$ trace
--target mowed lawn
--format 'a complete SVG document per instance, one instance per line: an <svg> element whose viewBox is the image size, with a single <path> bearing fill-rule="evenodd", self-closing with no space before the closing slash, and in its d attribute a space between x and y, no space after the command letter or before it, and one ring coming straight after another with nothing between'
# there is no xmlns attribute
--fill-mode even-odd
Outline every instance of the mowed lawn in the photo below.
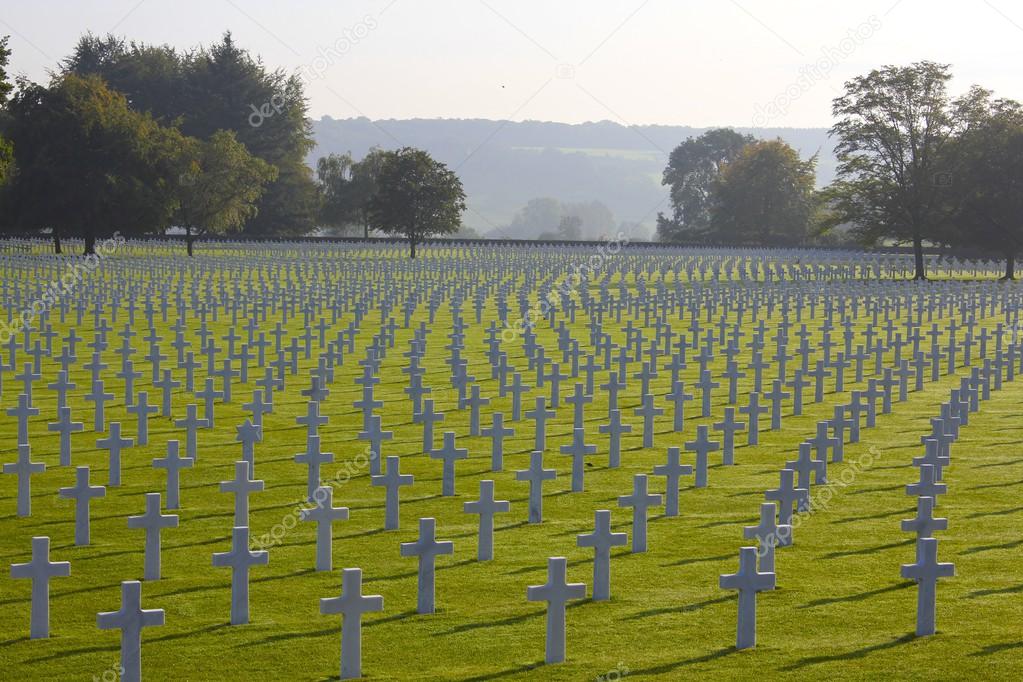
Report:
<svg viewBox="0 0 1023 682"><path fill-rule="evenodd" d="M441 498L441 464L422 453L422 428L412 422L403 367L412 329L399 329L382 367L376 398L384 401L383 428L394 432L382 455L400 455L402 472L415 474L415 485L401 490L401 530L384 532L383 489L370 486L360 429L358 366L380 315L370 314L320 410L331 419L321 430L323 449L336 454L322 478L335 481L334 503L351 508L351 520L334 524L334 572L316 573L314 524L294 521L305 496L306 468L291 459L305 449L305 427L297 425L316 352L275 396L275 413L264 417L264 441L256 446L256 476L267 488L250 499L253 539L287 527L268 564L251 570L251 625L230 627L230 570L212 567L211 554L229 550L234 496L218 492L218 482L231 479L241 450L234 438L254 386L235 384L233 403L216 407L216 429L200 431L198 466L182 473L181 527L163 532L163 580L143 583L143 607L166 610L166 625L143 632L143 676L149 680L320 680L338 676L341 618L319 615L319 599L340 594L340 568L361 567L367 594L383 594L385 611L364 618L363 671L368 679L579 680L623 674L627 679L676 679L699 674L725 679L793 678L896 679L1014 678L1023 659L1023 576L1018 555L1023 544L1023 378L1003 386L961 430L936 515L949 518L949 530L939 534L939 560L955 562L957 576L938 585L938 635L914 639L916 588L898 576L900 564L914 561L914 536L900 531L899 520L915 515L915 501L903 487L919 477L910 460L924 453L920 441L959 377L944 375L863 432L861 443L845 447L845 463L831 465L832 496L826 507L803 518L792 547L777 550L778 589L758 598L758 647L735 652L736 594L718 588L718 575L736 571L743 526L756 524L764 490L778 486L779 471L850 390L863 388L848 371L845 392L814 406L809 388L803 417L786 416L781 432L762 431L760 446L736 448L736 467L720 466L720 453L711 456L710 487L698 491L684 478L680 518L651 520L648 553L631 554L627 546L613 551L611 602L575 602L568 610L568 662L544 667L544 606L525 601L526 585L545 583L547 557L567 556L570 580L591 584L592 551L576 547L576 534L592 530L594 509L612 509L615 530L631 533L631 510L617 508L617 496L631 493L632 477L664 461L666 449L694 438L696 425L720 420L727 390L717 389L713 420L699 419L699 400L689 403L685 434L672 434L670 413L658 418L655 448L641 448L638 380L621 396L624 419L634 428L623 440L622 468L607 468L607 439L596 430L606 419L606 398L599 389L586 411L587 442L599 445L586 470L585 493L569 493L570 458L558 453L571 435L572 406L562 406L549 428L545 466L558 468L558 479L545 485L544 524L527 525L526 484L515 481L514 470L526 468L533 445L532 421L512 422L503 472L490 473L490 440L469 437L468 411L457 412L446 359L452 320L446 303L429 327L425 381L448 416L436 431L455 430L471 459L458 463L457 498ZM30 422L33 460L46 462L48 471L33 478L32 518L15 517L15 476L0 476L0 556L5 564L29 561L32 536L51 536L51 559L71 561L71 576L51 583L51 639L28 640L30 582L0 577L0 679L110 679L119 657L119 633L96 629L96 612L119 609L121 580L142 579L143 531L128 530L126 517L143 513L145 492L165 491L165 473L150 463L185 433L163 417L150 420L150 445L124 453L123 485L92 504L92 546L73 546L73 502L57 499L56 488L74 484L74 469L57 467L57 435L45 429L54 416L55 363L47 357L34 399L43 414ZM416 560L399 556L399 543L416 539L418 517L436 517L439 538L455 541L455 554L438 560L436 615L416 615ZM477 517L461 511L487 477L496 481L497 498L512 501L511 512L498 517L494 561L476 562ZM481 421L500 410L510 421L510 398L500 398L486 359L485 327L495 316L489 307L480 325L467 304L464 356L490 402ZM87 432L73 436L74 465L90 465L93 484L106 484L106 453L94 447L91 404L84 401L89 376L80 353L71 405ZM0 415L2 461L15 461L16 420ZM121 396L117 334L111 333L106 387ZM135 436L135 418L125 413L122 397L107 406L107 421L122 421L125 436ZM150 386L140 320L135 356L152 404L160 401ZM517 341L503 347L529 384L534 383ZM12 406L21 387L6 374L2 406ZM650 389L661 397L669 391L670 372L662 370ZM173 399L176 419L195 398L178 389ZM539 342L554 351L557 337L544 323L538 329ZM698 367L693 361L682 375L692 393ZM572 330L581 342L589 337L582 313ZM159 323L165 353L171 354L169 324ZM740 382L740 405L752 384L751 375ZM650 476L652 492L663 492L664 478ZM92 315L78 332L90 342ZM210 326L224 336L229 317ZM618 325L605 321L605 328L623 341ZM290 321L291 333L302 332L301 320ZM562 397L571 394L572 379L562 385ZM421 307L412 326L428 318Z"/></svg>

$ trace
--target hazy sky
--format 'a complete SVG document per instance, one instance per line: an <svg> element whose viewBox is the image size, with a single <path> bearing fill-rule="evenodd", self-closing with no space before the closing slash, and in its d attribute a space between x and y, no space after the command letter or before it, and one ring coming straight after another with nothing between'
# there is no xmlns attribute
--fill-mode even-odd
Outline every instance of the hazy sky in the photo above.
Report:
<svg viewBox="0 0 1023 682"><path fill-rule="evenodd" d="M313 116L392 118L426 117L554 120L568 122L609 119L626 124L829 126L830 103L846 79L880 65L930 59L954 64L957 92L976 82L1005 96L1023 99L1023 8L1016 0L861 0L857 2L736 0L141 0L3 0L0 34L11 33L14 71L40 81L86 30L185 48L214 41L226 30L270 65L304 75Z"/></svg>

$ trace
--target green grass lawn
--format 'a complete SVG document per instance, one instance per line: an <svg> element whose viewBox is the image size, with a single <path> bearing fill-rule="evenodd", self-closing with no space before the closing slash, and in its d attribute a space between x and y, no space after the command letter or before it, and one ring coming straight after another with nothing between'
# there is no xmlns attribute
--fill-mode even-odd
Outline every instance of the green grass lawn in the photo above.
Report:
<svg viewBox="0 0 1023 682"><path fill-rule="evenodd" d="M780 432L763 431L760 446L736 448L737 467L723 467L714 455L709 488L698 491L684 478L680 518L653 518L647 553L636 555L621 547L612 554L612 601L574 603L568 610L568 661L544 667L544 607L525 600L526 585L545 583L547 556L567 556L570 580L591 583L591 551L577 548L575 535L592 529L594 509L612 509L614 529L631 533L631 510L617 509L617 496L630 492L632 476L663 462L665 450L692 438L697 424L720 419L726 390L717 391L713 420L702 420L690 402L685 434L672 434L670 415L658 418L655 448L641 448L638 381L622 395L623 417L635 430L623 439L623 467L607 468L607 439L596 431L607 415L601 391L587 410L587 441L600 447L586 471L586 492L569 494L569 461L558 449L571 435L572 408L563 406L549 428L545 466L558 468L559 478L545 486L545 523L526 525L526 485L515 481L514 470L526 468L533 441L532 421L513 422L503 472L490 473L490 439L468 437L468 411L457 412L444 348L453 323L446 303L430 328L425 379L448 418L436 431L455 430L471 458L458 464L457 498L440 497L440 464L421 453L421 427L412 423L402 357L413 330L400 329L384 363L376 397L385 402L382 427L395 432L382 455L401 455L402 472L415 474L415 486L402 489L401 530L383 532L383 489L371 487L362 461L361 416L352 405L362 391L353 381L380 314L370 314L320 410L331 419L321 431L324 450L336 453L322 478L335 481L334 503L351 508L351 520L334 526L334 572L315 573L315 524L299 522L270 550L270 564L251 571L251 625L229 627L230 570L212 567L211 554L229 550L234 496L218 493L218 482L231 479L241 449L233 440L254 386L235 384L233 403L216 407L216 429L200 431L197 468L183 472L181 526L163 533L163 580L143 583L143 608L164 608L167 625L143 632L143 677L152 680L330 679L338 674L341 618L319 615L319 598L339 595L341 567L362 567L365 593L384 595L385 611L365 617L362 670L369 679L582 680L602 676L670 680L701 674L723 679L803 678L902 679L1014 678L1023 659L1023 572L1020 567L1023 472L1023 379L1006 385L964 426L945 477L950 489L935 513L949 519L949 531L939 534L939 560L955 562L958 576L938 583L938 635L914 639L916 587L899 577L899 566L914 561L913 537L900 531L899 520L915 515L915 501L903 487L918 478L911 459L924 453L919 441L959 377L945 375L878 420L829 472L833 495L826 507L804 518L792 547L777 550L778 589L758 597L758 648L735 652L736 594L718 588L718 575L736 571L743 526L756 524L764 490L778 486L778 471L846 395L829 394L816 406L808 389L804 416L787 416ZM121 580L142 579L143 532L128 530L125 517L142 513L144 492L165 491L165 474L150 467L170 439L185 439L167 418L150 420L150 445L125 451L123 485L92 504L92 546L74 548L72 502L56 498L56 488L73 484L74 470L57 466L57 436L45 428L54 418L54 394L43 386L55 377L56 363L47 358L35 398L43 414L30 422L33 459L47 463L47 472L33 478L33 517L15 518L15 476L0 476L0 557L7 564L29 560L31 536L51 536L51 560L71 561L71 576L51 584L51 639L29 641L29 582L0 578L0 679L110 679L119 657L119 636L96 628L96 612L119 609ZM315 352L264 419L265 440L256 446L256 478L266 481L266 491L251 497L251 533L255 539L292 518L305 497L306 468L291 459L305 448L305 427L297 425ZM438 538L455 541L455 556L438 559L436 615L416 616L416 561L399 556L399 543L416 539L418 517L437 517ZM512 512L498 517L494 561L476 562L476 516L461 512L483 478L495 479L498 498L512 501ZM93 484L106 484L106 454L94 447L83 359L75 372L74 415L87 429L73 437L74 464L91 466ZM496 315L491 305L478 326L468 303L465 356L495 410L510 416L510 398L499 398L486 361L483 329ZM3 462L16 456L14 418L0 415ZM111 332L107 389L120 393L118 337ZM129 437L136 425L121 403L107 406L107 421L121 421ZM136 338L140 389L149 389L143 343ZM2 405L10 407L21 387L6 375ZM173 397L176 418L196 399L180 390ZM670 373L662 370L651 392L667 394ZM543 324L538 341L554 350L557 336ZM519 343L508 349L511 364L526 368ZM580 342L588 339L584 314L572 328ZM682 374L691 393L697 363ZM227 334L230 317L223 315L213 328ZM172 319L157 326L169 344ZM78 333L91 341L91 314ZM663 478L651 477L652 492L663 492ZM861 388L848 372L846 391ZM740 383L740 395L752 388L749 376ZM296 318L287 327L296 334L304 327ZM604 324L621 341L617 323ZM428 318L422 306L412 325Z"/></svg>

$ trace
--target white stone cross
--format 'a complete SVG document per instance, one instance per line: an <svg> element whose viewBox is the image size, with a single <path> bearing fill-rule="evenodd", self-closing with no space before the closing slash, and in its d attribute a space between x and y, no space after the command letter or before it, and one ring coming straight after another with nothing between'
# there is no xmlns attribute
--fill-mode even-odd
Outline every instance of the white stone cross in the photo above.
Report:
<svg viewBox="0 0 1023 682"><path fill-rule="evenodd" d="M929 464L920 465L920 478L918 482L906 485L906 491L907 495L915 495L921 497L931 497L935 506L938 501L937 496L947 492L947 485L936 480L936 474L934 466Z"/></svg>
<svg viewBox="0 0 1023 682"><path fill-rule="evenodd" d="M221 482L219 489L221 493L233 493L235 497L234 502L234 526L239 527L243 526L248 527L249 523L249 494L264 491L264 481L251 479L250 464L243 460L235 462L235 476L233 480Z"/></svg>
<svg viewBox="0 0 1023 682"><path fill-rule="evenodd" d="M321 465L334 462L334 454L322 452L320 448L320 436L316 435L307 436L307 445L306 452L295 455L294 462L307 465L307 500L312 502L317 490L320 486L320 473Z"/></svg>
<svg viewBox="0 0 1023 682"><path fill-rule="evenodd" d="M573 438L571 443L560 447L561 454L572 456L571 492L582 492L584 488L585 456L596 454L597 446L585 444L585 428L573 428Z"/></svg>
<svg viewBox="0 0 1023 682"><path fill-rule="evenodd" d="M933 514L935 501L933 497L919 496L918 501L917 513L915 518L902 520L901 529L905 532L915 532L918 539L933 537L933 532L937 530L948 530L948 518L934 518Z"/></svg>
<svg viewBox="0 0 1023 682"><path fill-rule="evenodd" d="M349 509L345 507L333 507L333 488L329 486L324 486L317 489L314 494L315 507L302 510L300 514L301 520L315 522L317 526L316 571L332 571L332 534L333 522L339 520L349 520Z"/></svg>
<svg viewBox="0 0 1023 682"><path fill-rule="evenodd" d="M413 474L400 474L400 456L387 456L386 461L386 474L371 476L371 485L385 487L385 530L397 530L400 526L400 508L399 493L400 487L413 485L414 481Z"/></svg>
<svg viewBox="0 0 1023 682"><path fill-rule="evenodd" d="M679 486L681 476L693 474L693 466L680 464L680 450L676 447L670 447L667 452L667 463L654 466L653 471L654 475L666 477L665 516L670 517L677 517L679 513Z"/></svg>
<svg viewBox="0 0 1023 682"><path fill-rule="evenodd" d="M400 554L404 557L418 556L418 570L417 613L422 614L432 614L435 610L435 594L436 556L453 554L453 543L449 541L436 541L436 520L432 518L420 518L419 523L419 539L415 542L400 544Z"/></svg>
<svg viewBox="0 0 1023 682"><path fill-rule="evenodd" d="M59 447L59 458L60 466L71 466L71 437L72 433L84 431L84 423L72 421L71 407L58 408L58 421L47 425L48 431L60 432Z"/></svg>
<svg viewBox="0 0 1023 682"><path fill-rule="evenodd" d="M779 503L778 516L778 523L782 525L791 525L794 505L797 510L805 511L809 501L809 490L795 487L795 478L796 472L792 469L782 469L780 473L780 480L779 487L765 492L765 499ZM781 542L779 546L785 546L785 542ZM791 541L791 537L787 540Z"/></svg>
<svg viewBox="0 0 1023 682"><path fill-rule="evenodd" d="M756 539L759 543L758 553L760 571L766 573L775 573L775 547L780 546L786 546L791 544L792 529L791 525L780 525L776 523L777 508L773 502L761 503L759 524L755 526L746 526L743 531L745 539Z"/></svg>
<svg viewBox="0 0 1023 682"><path fill-rule="evenodd" d="M250 468L250 475L255 477L254 454L255 443L262 439L262 426L254 423L251 419L247 419L246 421L236 427L236 441L242 443L242 459L248 463Z"/></svg>
<svg viewBox="0 0 1023 682"><path fill-rule="evenodd" d="M5 474L13 474L17 476L17 517L29 517L31 513L31 476L46 471L45 463L31 461L31 446L26 443L20 443L18 447L18 459L13 463L4 463L1 470Z"/></svg>
<svg viewBox="0 0 1023 682"><path fill-rule="evenodd" d="M685 442L684 446L687 451L694 452L696 456L695 479L695 488L701 488L707 487L707 483L708 457L709 453L716 451L720 448L720 443L709 440L709 427L706 425L700 425L697 429L697 439Z"/></svg>
<svg viewBox="0 0 1023 682"><path fill-rule="evenodd" d="M432 459L439 459L443 461L442 476L442 495L446 497L455 496L455 465L457 461L468 458L468 449L457 449L455 441L456 433L452 431L446 431L443 437L443 445L440 449L429 452Z"/></svg>
<svg viewBox="0 0 1023 682"><path fill-rule="evenodd" d="M90 467L84 466L76 467L76 484L72 487L66 487L58 489L58 496L63 499L75 499L75 546L86 546L90 544L90 507L91 499L105 497L106 489L102 486L91 486L89 482Z"/></svg>
<svg viewBox="0 0 1023 682"><path fill-rule="evenodd" d="M610 559L611 549L616 546L625 546L628 542L628 533L615 533L611 531L611 510L595 510L595 518L594 531L590 533L577 535L577 547L594 547L593 584L593 601L601 601L610 599Z"/></svg>
<svg viewBox="0 0 1023 682"><path fill-rule="evenodd" d="M55 577L70 577L70 562L50 562L49 557L50 537L33 537L32 542L32 560L27 563L11 565L11 577L15 579L28 579L32 580L31 594L30 639L49 638L49 581Z"/></svg>
<svg viewBox="0 0 1023 682"><path fill-rule="evenodd" d="M633 480L633 494L625 496L618 496L618 506L624 508L632 507L633 513L633 525L632 548L633 553L645 552L647 548L647 510L653 506L660 506L662 502L662 495L648 493L648 483L646 474L635 474Z"/></svg>
<svg viewBox="0 0 1023 682"><path fill-rule="evenodd" d="M937 558L938 540L933 538L922 538L917 541L917 555L915 564L901 565L901 577L916 581L918 585L916 636L934 635L936 629L936 587L938 578L955 576L954 563L938 563Z"/></svg>
<svg viewBox="0 0 1023 682"><path fill-rule="evenodd" d="M480 480L480 495L478 500L463 503L463 512L479 515L479 524L478 561L488 561L493 559L494 547L494 516L498 513L505 513L510 511L510 502L494 500L494 480Z"/></svg>
<svg viewBox="0 0 1023 682"><path fill-rule="evenodd" d="M342 592L340 597L320 599L320 614L325 615L342 614L342 629L340 675L341 679L361 678L361 649L362 617L363 613L383 611L383 596L375 595L362 595L362 570L358 568L343 569L342 584Z"/></svg>
<svg viewBox="0 0 1023 682"><path fill-rule="evenodd" d="M109 434L107 438L96 440L96 447L108 450L108 486L117 487L121 485L121 454L124 449L134 446L134 440L130 438L122 438L120 422L110 422L109 427Z"/></svg>
<svg viewBox="0 0 1023 682"><path fill-rule="evenodd" d="M137 581L125 581L121 583L122 603L120 610L115 612L102 612L97 615L97 628L102 629L121 629L121 682L141 682L141 637L143 628L165 625L165 612L161 609L141 609L141 583Z"/></svg>
<svg viewBox="0 0 1023 682"><path fill-rule="evenodd" d="M555 469L545 469L543 465L543 451L533 451L530 457L530 468L523 470L515 471L516 480L529 482L529 511L528 515L529 523L534 524L542 523L543 511L543 493L542 489L544 481L556 479L557 473Z"/></svg>
<svg viewBox="0 0 1023 682"><path fill-rule="evenodd" d="M757 566L757 547L740 547L739 570L736 574L726 574L720 576L719 584L722 589L738 590L739 594L738 607L737 636L736 645L737 649L755 648L756 642L756 594L761 591L776 589L776 577L774 573L759 572Z"/></svg>
<svg viewBox="0 0 1023 682"><path fill-rule="evenodd" d="M147 493L145 497L146 510L143 515L129 517L127 523L129 529L145 529L144 570L144 579L148 581L161 579L161 532L163 528L177 528L180 518L176 515L164 515L161 511L161 493Z"/></svg>
<svg viewBox="0 0 1023 682"><path fill-rule="evenodd" d="M251 551L249 547L249 527L233 527L232 540L232 548L229 552L213 553L212 563L213 567L228 567L232 569L231 606L231 625L237 625L249 623L249 571L254 566L268 564L268 551Z"/></svg>
<svg viewBox="0 0 1023 682"><path fill-rule="evenodd" d="M548 665L565 661L566 649L566 605L569 600L585 599L587 586L583 583L567 583L567 560L562 557L550 557L548 561L548 577L546 585L527 586L527 601L547 601L545 661Z"/></svg>
<svg viewBox="0 0 1023 682"><path fill-rule="evenodd" d="M167 445L167 455L163 458L157 458L153 460L153 467L167 469L167 509L180 509L180 473L182 469L188 469L194 467L194 460L190 458L180 458L179 453L179 442L175 440L168 440Z"/></svg>

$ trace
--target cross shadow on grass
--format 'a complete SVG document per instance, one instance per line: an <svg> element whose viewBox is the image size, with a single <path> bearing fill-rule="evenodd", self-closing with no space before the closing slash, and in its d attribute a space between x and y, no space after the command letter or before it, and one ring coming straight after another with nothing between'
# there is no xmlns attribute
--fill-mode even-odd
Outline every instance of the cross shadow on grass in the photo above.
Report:
<svg viewBox="0 0 1023 682"><path fill-rule="evenodd" d="M808 666L832 662L852 660L862 658L872 653L896 647L913 641L917 638L912 632L900 637L887 641L839 654L814 656L804 658L780 669L787 672L798 670Z"/></svg>
<svg viewBox="0 0 1023 682"><path fill-rule="evenodd" d="M1014 649L1023 648L1023 641L1017 642L1009 642L990 645L968 655L972 657L988 656L1003 651Z"/></svg>
<svg viewBox="0 0 1023 682"><path fill-rule="evenodd" d="M626 621L635 620L654 616L670 614L681 614L699 610L708 606L735 600L737 598L733 595L728 595L695 603L647 610L631 615L622 619Z"/></svg>
<svg viewBox="0 0 1023 682"><path fill-rule="evenodd" d="M701 656L696 657L639 670L630 670L630 675L656 675L669 673L683 667L696 664L709 662L739 652L733 647L726 647Z"/></svg>
<svg viewBox="0 0 1023 682"><path fill-rule="evenodd" d="M503 671L476 676L469 678L465 678L464 682L484 682L522 673L530 672L544 666L545 662L541 660L536 662L518 665Z"/></svg>
<svg viewBox="0 0 1023 682"><path fill-rule="evenodd" d="M850 556L867 555L872 554L886 550L893 549L913 544L917 541L913 539L908 539L903 541L872 547L855 550L838 551L823 555L823 559L832 559Z"/></svg>
<svg viewBox="0 0 1023 682"><path fill-rule="evenodd" d="M916 584L912 582L902 582L881 588L851 595L813 600L798 607L802 609L812 608L837 603L862 601L872 597L908 588Z"/></svg>

